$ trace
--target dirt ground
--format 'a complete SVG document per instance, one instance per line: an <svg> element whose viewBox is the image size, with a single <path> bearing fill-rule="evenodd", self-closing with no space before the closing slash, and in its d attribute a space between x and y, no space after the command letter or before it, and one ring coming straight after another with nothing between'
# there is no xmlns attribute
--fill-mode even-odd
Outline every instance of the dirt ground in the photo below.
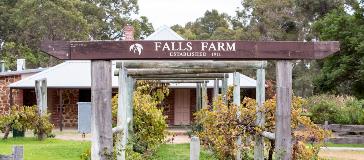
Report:
<svg viewBox="0 0 364 160"><path fill-rule="evenodd" d="M336 151L334 150L330 151L326 150L324 151L320 151L319 156L322 158L324 158L332 160L364 160L364 151Z"/></svg>

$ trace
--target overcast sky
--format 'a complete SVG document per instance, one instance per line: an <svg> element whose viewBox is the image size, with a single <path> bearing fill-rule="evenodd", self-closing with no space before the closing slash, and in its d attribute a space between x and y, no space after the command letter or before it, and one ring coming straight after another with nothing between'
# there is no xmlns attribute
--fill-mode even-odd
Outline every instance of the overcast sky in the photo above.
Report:
<svg viewBox="0 0 364 160"><path fill-rule="evenodd" d="M206 10L216 9L220 12L226 13L230 15L235 15L236 10L240 5L241 0L137 0L140 8L139 15L148 17L149 21L152 22L155 29L163 25L171 26L175 24L183 25L188 22L193 21L198 18L202 16Z"/></svg>

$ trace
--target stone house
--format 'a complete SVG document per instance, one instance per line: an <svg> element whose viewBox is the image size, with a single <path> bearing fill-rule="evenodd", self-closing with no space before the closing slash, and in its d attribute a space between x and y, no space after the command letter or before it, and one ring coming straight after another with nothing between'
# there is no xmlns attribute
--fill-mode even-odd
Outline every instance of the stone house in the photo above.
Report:
<svg viewBox="0 0 364 160"><path fill-rule="evenodd" d="M26 100L25 104L23 100L28 98L28 92L23 90L15 90L7 86L10 85L10 84L26 78L32 75L42 71L46 69L42 68L36 69L25 69L25 60L23 59L18 59L17 62L18 64L17 71L8 71L0 72L0 115L5 113L9 111L11 105L18 105L20 106L25 105L29 105Z"/></svg>

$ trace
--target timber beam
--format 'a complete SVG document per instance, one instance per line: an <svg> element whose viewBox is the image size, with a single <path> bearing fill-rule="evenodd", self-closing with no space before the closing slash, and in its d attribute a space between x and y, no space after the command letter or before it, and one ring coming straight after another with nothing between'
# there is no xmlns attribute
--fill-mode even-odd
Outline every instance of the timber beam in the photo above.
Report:
<svg viewBox="0 0 364 160"><path fill-rule="evenodd" d="M168 77L166 78L148 78L142 77L140 78L134 78L137 80L192 80L194 81L199 80L197 81L202 80L200 81L214 80L219 79L217 80L222 80L222 78L215 78L217 77L211 78L205 78L207 77L203 78L204 77L198 78L193 77L177 78Z"/></svg>
<svg viewBox="0 0 364 160"><path fill-rule="evenodd" d="M208 83L208 81L200 80L162 80L159 82L164 83Z"/></svg>
<svg viewBox="0 0 364 160"><path fill-rule="evenodd" d="M200 68L196 69L185 69L165 68L153 68L149 69L143 68L139 68L141 69L127 69L128 73L128 75L133 76L152 75L162 75L181 74L189 74L208 73L225 73L242 72L243 70L243 68L210 68L204 69ZM114 75L117 76L119 75L118 70L117 68L115 72L114 70Z"/></svg>
<svg viewBox="0 0 364 160"><path fill-rule="evenodd" d="M229 72L233 72L235 70L247 69L250 68L255 69L260 68L264 68L268 65L266 61L213 61L209 60L201 61L192 60L188 61L161 61L153 60L155 61L149 60L132 60L128 61L117 62L115 67L119 68L123 65L125 67L129 69L144 68L142 69L149 68L151 69L156 68L163 68L168 69L172 68L177 69L205 69L203 70L210 69L221 70L223 71L221 72L226 72L222 70L228 70Z"/></svg>
<svg viewBox="0 0 364 160"><path fill-rule="evenodd" d="M165 75L147 75L137 76L133 76L129 75L129 76L137 79L140 78L224 78L224 74L222 73L202 73L200 74L181 74ZM225 76L226 78L226 75Z"/></svg>

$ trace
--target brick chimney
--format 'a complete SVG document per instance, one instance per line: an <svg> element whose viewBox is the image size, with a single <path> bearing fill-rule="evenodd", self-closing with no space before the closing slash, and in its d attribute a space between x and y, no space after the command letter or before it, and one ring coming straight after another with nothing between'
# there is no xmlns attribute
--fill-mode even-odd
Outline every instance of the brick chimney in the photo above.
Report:
<svg viewBox="0 0 364 160"><path fill-rule="evenodd" d="M123 28L123 40L130 41L130 40L134 40L134 29L132 25L129 24L127 25Z"/></svg>
<svg viewBox="0 0 364 160"><path fill-rule="evenodd" d="M21 71L26 69L25 64L25 59L17 59L17 71Z"/></svg>

